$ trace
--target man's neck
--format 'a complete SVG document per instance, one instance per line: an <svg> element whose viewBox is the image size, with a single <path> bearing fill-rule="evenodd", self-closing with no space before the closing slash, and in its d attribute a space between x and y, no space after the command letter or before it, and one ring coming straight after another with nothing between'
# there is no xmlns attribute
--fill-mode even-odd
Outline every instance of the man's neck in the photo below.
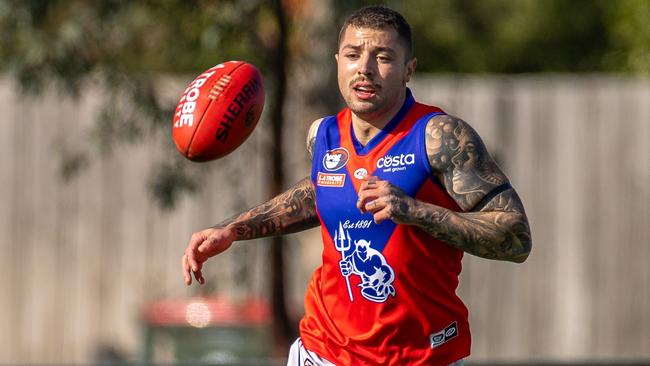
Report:
<svg viewBox="0 0 650 366"><path fill-rule="evenodd" d="M364 115L358 115L352 112L351 115L353 130L356 138L359 143L364 146L386 126L397 114L403 105L406 99L406 91L400 99L389 109L385 111L381 111L374 114Z"/></svg>

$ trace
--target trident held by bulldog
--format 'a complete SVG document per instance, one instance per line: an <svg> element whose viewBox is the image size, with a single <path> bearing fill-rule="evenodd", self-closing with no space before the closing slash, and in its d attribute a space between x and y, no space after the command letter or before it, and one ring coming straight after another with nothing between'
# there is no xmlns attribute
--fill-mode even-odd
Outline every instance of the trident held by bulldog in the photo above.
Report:
<svg viewBox="0 0 650 366"><path fill-rule="evenodd" d="M336 249L341 253L341 259L344 260L345 258L344 251L351 249L351 239L349 234L349 230L344 233L343 227L341 222L339 222L339 227L338 231L335 231L334 241ZM349 274L345 276L344 275L350 300L353 303L353 296L351 290L349 279Z"/></svg>

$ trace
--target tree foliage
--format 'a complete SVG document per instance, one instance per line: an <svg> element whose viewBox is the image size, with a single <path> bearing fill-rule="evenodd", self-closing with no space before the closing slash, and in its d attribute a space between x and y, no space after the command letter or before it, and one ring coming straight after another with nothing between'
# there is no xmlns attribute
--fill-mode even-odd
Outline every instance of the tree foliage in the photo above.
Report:
<svg viewBox="0 0 650 366"><path fill-rule="evenodd" d="M272 83L275 76L271 71L280 27L274 15L273 2L258 0L149 0L137 1L115 0L90 1L76 0L0 0L0 71L13 75L26 92L38 93L50 84L75 97L88 84L98 85L107 92L107 100L94 125L95 148L101 152L110 152L114 144L134 142L152 136L169 122L174 102L162 99L156 82L161 74L194 75L223 60L244 59L257 65ZM390 0L385 3L402 12L412 25L419 72L486 73L577 72L617 72L647 74L650 70L650 0L416 0L402 1ZM309 1L283 0L288 13L289 58L305 53L322 54L331 59L331 52L315 52L316 48L333 43L306 39L297 25L310 21ZM152 190L160 203L171 207L181 192L194 189L191 179L183 176L189 168L176 162L177 174L163 174L153 179ZM331 1L331 10L340 22L333 24L329 36L335 39L338 26L350 11L376 1L355 0L351 1ZM92 157L88 152L75 152L62 159L62 170L69 178Z"/></svg>
<svg viewBox="0 0 650 366"><path fill-rule="evenodd" d="M175 101L162 98L162 90L157 84L162 74L195 75L221 61L231 59L246 59L266 71L270 64L264 53L275 46L277 30L268 5L262 1L132 1L110 0L93 2L78 0L40 1L0 1L0 70L14 75L24 92L38 94L50 85L75 98L87 85L99 86L107 95L93 127L93 145L61 156L61 170L64 177L73 177L93 157L92 150L108 154L116 144L136 142L146 138L158 138L159 132L169 126ZM161 207L172 208L181 193L195 190L196 186L190 176L198 169L187 164L181 164L178 154L172 153L166 167L157 169L149 187ZM172 175L167 168L174 169ZM167 138L166 142L173 149Z"/></svg>
<svg viewBox="0 0 650 366"><path fill-rule="evenodd" d="M438 0L434 1L413 0L405 2L395 2L412 24L420 70L429 72L480 73L589 72L616 72L647 73L650 30L650 2L646 0L620 0L616 1L600 0Z"/></svg>

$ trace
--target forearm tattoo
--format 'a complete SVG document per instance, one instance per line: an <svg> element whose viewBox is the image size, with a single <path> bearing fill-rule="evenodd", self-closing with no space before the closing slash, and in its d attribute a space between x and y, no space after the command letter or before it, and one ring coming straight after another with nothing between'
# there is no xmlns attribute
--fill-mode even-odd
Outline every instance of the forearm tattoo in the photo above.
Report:
<svg viewBox="0 0 650 366"><path fill-rule="evenodd" d="M491 208L486 207L479 212L458 213L438 206L426 204L418 205L412 214L416 224L435 237L459 249L483 258L523 262L527 257L531 248L531 238L527 220L525 214L512 209L520 204L515 192L510 188L490 201Z"/></svg>
<svg viewBox="0 0 650 366"><path fill-rule="evenodd" d="M455 212L439 206L418 202L410 213L412 223L419 226L435 237L459 249L484 258L523 262L531 250L531 239L529 226L522 203L514 189L510 188L498 194L487 202L478 212L470 212L484 197L497 187L509 181L489 155L478 135L468 124L452 116L445 115L432 118L427 125L426 142L428 158L432 168L441 180L450 195L465 212Z"/></svg>
<svg viewBox="0 0 650 366"><path fill-rule="evenodd" d="M245 240L292 233L304 230L318 226L319 222L316 214L314 189L309 178L305 178L286 191L267 202L257 206L240 215L234 216L215 226L224 227L229 225L235 228L237 235L237 240Z"/></svg>

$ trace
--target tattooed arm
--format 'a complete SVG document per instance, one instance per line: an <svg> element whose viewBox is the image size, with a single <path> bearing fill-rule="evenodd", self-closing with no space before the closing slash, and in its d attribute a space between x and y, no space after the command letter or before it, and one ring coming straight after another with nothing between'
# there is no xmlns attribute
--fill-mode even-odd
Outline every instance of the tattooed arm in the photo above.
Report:
<svg viewBox="0 0 650 366"><path fill-rule="evenodd" d="M271 236L294 233L314 227L318 225L318 219L316 215L314 199L314 192L310 178L305 178L278 196L243 213L232 217L214 226L213 229L227 228L235 231L235 240L247 240Z"/></svg>
<svg viewBox="0 0 650 366"><path fill-rule="evenodd" d="M460 119L447 115L439 115L429 120L426 131L426 140L427 154L432 168L437 174L451 196L465 212L457 213L437 206L420 204L416 205L412 215L416 223L428 232L453 246L480 257L521 262L525 261L531 249L531 239L528 221L520 199L504 174L490 156L477 133L466 123Z"/></svg>
<svg viewBox="0 0 650 366"><path fill-rule="evenodd" d="M531 239L529 226L522 203L506 177L489 155L477 133L464 121L448 115L440 115L432 118L428 123L426 131L426 147L430 165L450 195L465 212L457 212L435 205L416 200L406 195L390 183L370 178L361 185L359 208L373 213L375 221L390 219L398 223L419 226L433 236L459 249L484 258L520 262L525 261L531 249Z"/></svg>
<svg viewBox="0 0 650 366"><path fill-rule="evenodd" d="M286 191L268 201L230 218L212 227L193 234L182 258L182 265L184 280L188 286L192 281L192 274L201 285L205 282L202 273L202 267L204 262L228 249L235 240L247 240L264 237L293 233L318 226L319 222L316 214L314 189L308 176ZM313 123L308 135L307 142L308 153L312 156L316 133L320 119Z"/></svg>
<svg viewBox="0 0 650 366"><path fill-rule="evenodd" d="M310 178L308 177L302 180L285 192L267 202L257 206L244 213L234 216L215 226L214 228L231 228L235 230L236 234L235 240L246 240L269 236L288 234L297 232L318 226L319 222L316 214L314 190ZM313 157L313 150L317 131L322 119L318 119L312 123L307 136L307 148L310 158Z"/></svg>

